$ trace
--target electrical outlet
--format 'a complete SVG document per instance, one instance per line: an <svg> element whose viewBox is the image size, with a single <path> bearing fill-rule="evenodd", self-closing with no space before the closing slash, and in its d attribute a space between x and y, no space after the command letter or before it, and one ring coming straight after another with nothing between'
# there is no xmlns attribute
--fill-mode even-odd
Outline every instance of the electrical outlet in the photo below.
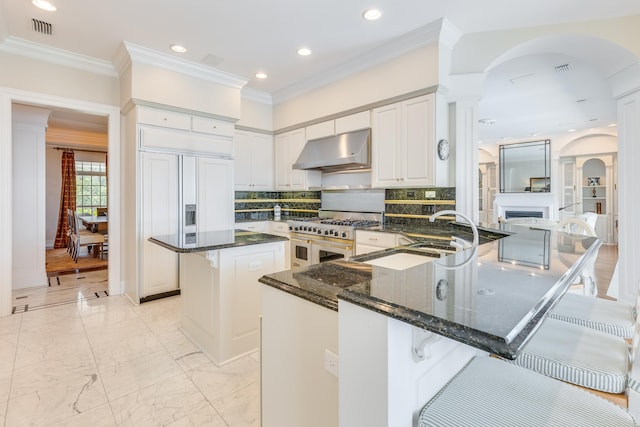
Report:
<svg viewBox="0 0 640 427"><path fill-rule="evenodd" d="M339 363L338 356L327 349L325 349L324 366L325 370L326 370L338 378L338 371Z"/></svg>
<svg viewBox="0 0 640 427"><path fill-rule="evenodd" d="M434 190L426 190L425 193L425 198L435 198L436 196L436 191Z"/></svg>
<svg viewBox="0 0 640 427"><path fill-rule="evenodd" d="M261 269L262 267L262 262L259 260L255 261L253 261L249 262L248 269L250 271L257 271Z"/></svg>
<svg viewBox="0 0 640 427"><path fill-rule="evenodd" d="M416 192L414 191L407 191L407 198L415 198L416 194Z"/></svg>
<svg viewBox="0 0 640 427"><path fill-rule="evenodd" d="M425 205L422 205L422 214L425 215L433 215L435 212L435 205L429 204Z"/></svg>

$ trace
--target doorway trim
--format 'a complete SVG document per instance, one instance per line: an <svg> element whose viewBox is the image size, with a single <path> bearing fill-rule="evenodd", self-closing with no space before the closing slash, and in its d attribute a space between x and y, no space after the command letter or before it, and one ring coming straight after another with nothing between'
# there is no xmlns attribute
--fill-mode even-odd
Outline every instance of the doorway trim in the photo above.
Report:
<svg viewBox="0 0 640 427"><path fill-rule="evenodd" d="M0 202L0 260L0 317L11 314L12 306L12 203L12 128L11 105L15 102L47 108L65 108L108 117L108 154L110 159L108 175L109 185L108 192L110 260L108 269L109 295L122 295L121 267L121 221L120 188L121 188L120 111L118 107L114 106L32 92L0 87Z"/></svg>

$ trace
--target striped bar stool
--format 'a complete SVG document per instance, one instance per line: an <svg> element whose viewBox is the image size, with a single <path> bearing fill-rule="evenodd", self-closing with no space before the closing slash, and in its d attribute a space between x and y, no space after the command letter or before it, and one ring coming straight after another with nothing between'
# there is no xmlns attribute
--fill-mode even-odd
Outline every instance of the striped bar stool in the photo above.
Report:
<svg viewBox="0 0 640 427"><path fill-rule="evenodd" d="M630 356L628 343L625 339L592 329L554 319L547 318L534 335L521 351L516 359L509 362L559 380L606 393L619 394L624 392L627 386L628 373Z"/></svg>
<svg viewBox="0 0 640 427"><path fill-rule="evenodd" d="M526 369L488 357L475 357L425 405L418 415L418 427L477 426L507 427L520 426L637 426L634 418L622 408L602 398L578 388Z"/></svg>
<svg viewBox="0 0 640 427"><path fill-rule="evenodd" d="M597 330L629 340L633 339L635 331L636 308L630 304L618 301L614 301L574 294L567 293L561 299L556 306L548 315L548 317L579 325Z"/></svg>

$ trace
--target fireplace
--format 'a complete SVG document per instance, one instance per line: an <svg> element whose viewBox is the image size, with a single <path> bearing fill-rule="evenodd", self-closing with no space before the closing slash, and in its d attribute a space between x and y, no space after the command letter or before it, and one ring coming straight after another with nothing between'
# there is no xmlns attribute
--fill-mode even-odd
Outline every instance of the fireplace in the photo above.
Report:
<svg viewBox="0 0 640 427"><path fill-rule="evenodd" d="M494 210L496 217L495 219L502 218L506 219L520 217L530 217L553 220L557 220L557 215L553 195L552 193L544 193L502 193L496 195Z"/></svg>
<svg viewBox="0 0 640 427"><path fill-rule="evenodd" d="M543 218L543 212L534 210L535 211L523 210L505 210L505 219L516 218Z"/></svg>

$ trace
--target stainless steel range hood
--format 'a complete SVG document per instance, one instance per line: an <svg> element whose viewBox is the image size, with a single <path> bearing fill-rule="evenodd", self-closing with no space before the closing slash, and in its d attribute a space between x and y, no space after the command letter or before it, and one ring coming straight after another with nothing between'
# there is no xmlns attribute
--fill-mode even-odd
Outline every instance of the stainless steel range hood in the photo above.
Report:
<svg viewBox="0 0 640 427"><path fill-rule="evenodd" d="M371 168L370 149L370 141L371 129L366 129L350 132L328 137L311 140L307 142L293 167L295 169L332 171L336 171Z"/></svg>

